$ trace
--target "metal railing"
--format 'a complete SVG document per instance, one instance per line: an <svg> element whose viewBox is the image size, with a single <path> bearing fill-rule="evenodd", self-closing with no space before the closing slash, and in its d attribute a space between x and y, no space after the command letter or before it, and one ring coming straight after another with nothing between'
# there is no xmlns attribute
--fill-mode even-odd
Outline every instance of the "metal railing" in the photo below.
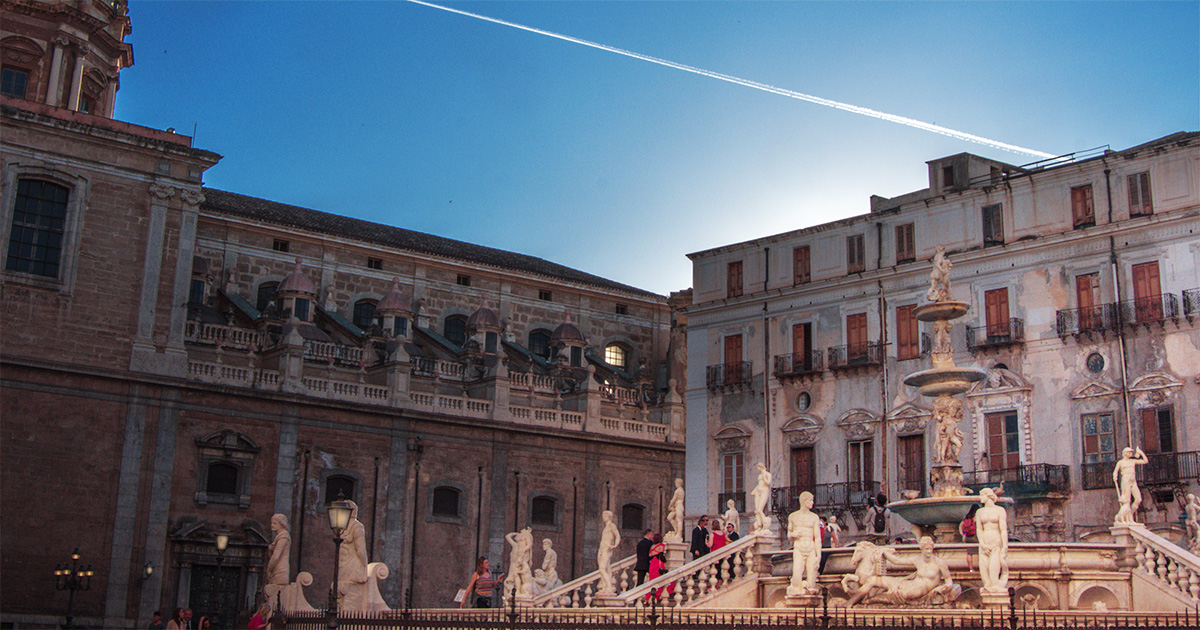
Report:
<svg viewBox="0 0 1200 630"><path fill-rule="evenodd" d="M830 347L827 352L829 370L851 369L861 367L882 365L884 345L878 342L870 342L858 344Z"/></svg>
<svg viewBox="0 0 1200 630"><path fill-rule="evenodd" d="M1167 320L1178 321L1180 310L1178 297L1173 294L1162 294L1118 302L1120 321L1126 326L1141 324L1163 323Z"/></svg>
<svg viewBox="0 0 1200 630"><path fill-rule="evenodd" d="M731 499L735 502L735 507L739 513L746 511L745 491L738 491L736 492L726 492L718 494L717 509L715 513L722 514L727 510L726 502Z"/></svg>
<svg viewBox="0 0 1200 630"><path fill-rule="evenodd" d="M1061 337L1091 333L1102 333L1117 327L1118 318L1116 305L1111 303L1089 307L1070 309L1057 310L1056 323L1057 334Z"/></svg>
<svg viewBox="0 0 1200 630"><path fill-rule="evenodd" d="M1040 496L1052 492L1067 492L1070 487L1069 466L1040 463L997 470L964 472L963 485L971 488L977 492L984 487L995 487L1002 483L1004 484L1004 493L1009 496L1018 497Z"/></svg>
<svg viewBox="0 0 1200 630"><path fill-rule="evenodd" d="M1194 318L1200 316L1200 288L1196 288L1183 291L1182 296L1183 309L1184 315L1190 324Z"/></svg>
<svg viewBox="0 0 1200 630"><path fill-rule="evenodd" d="M1137 478L1140 484L1148 486L1174 484L1183 480L1200 478L1200 451L1153 453L1147 455L1148 463L1137 467ZM1109 488L1114 487L1112 476L1115 460L1101 462L1085 463L1081 466L1081 487L1086 490Z"/></svg>
<svg viewBox="0 0 1200 630"><path fill-rule="evenodd" d="M1024 321L1018 318L1012 318L1007 321L978 327L966 325L966 340L968 349L972 351L979 349L998 347L1022 343L1024 339Z"/></svg>
<svg viewBox="0 0 1200 630"><path fill-rule="evenodd" d="M752 376L752 361L742 361L715 365L707 367L707 387L712 390L724 387L735 387L749 384Z"/></svg>
<svg viewBox="0 0 1200 630"><path fill-rule="evenodd" d="M798 377L823 371L823 353L819 350L814 350L808 353L796 353L774 356L774 377L783 378Z"/></svg>
<svg viewBox="0 0 1200 630"><path fill-rule="evenodd" d="M786 520L787 515L799 508L799 495L805 491L812 492L814 496L814 511L839 511L855 507L866 507L868 497L873 497L880 493L881 486L879 482L868 481L864 482L846 482L808 486L792 486L773 488L771 492L772 504L772 512Z"/></svg>

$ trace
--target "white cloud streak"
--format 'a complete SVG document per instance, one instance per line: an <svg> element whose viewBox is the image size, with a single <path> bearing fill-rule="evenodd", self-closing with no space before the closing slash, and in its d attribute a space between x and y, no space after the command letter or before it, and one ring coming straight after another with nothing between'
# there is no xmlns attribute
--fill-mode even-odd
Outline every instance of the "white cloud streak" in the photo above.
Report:
<svg viewBox="0 0 1200 630"><path fill-rule="evenodd" d="M1044 158L1057 157L1052 154L998 141L901 116L803 93L699 68L557 33L419 0L406 0L412 3L558 39L692 73L836 109L883 120L1014 153Z"/></svg>

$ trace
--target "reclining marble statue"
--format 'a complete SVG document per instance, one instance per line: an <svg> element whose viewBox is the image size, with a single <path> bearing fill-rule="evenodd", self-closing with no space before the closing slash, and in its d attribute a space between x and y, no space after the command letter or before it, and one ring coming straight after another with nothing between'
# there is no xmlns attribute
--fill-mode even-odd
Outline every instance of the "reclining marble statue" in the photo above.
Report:
<svg viewBox="0 0 1200 630"><path fill-rule="evenodd" d="M926 535L919 540L920 555L910 561L896 555L891 547L881 547L865 541L857 544L852 559L856 572L843 576L841 583L843 589L850 597L846 605L853 606L858 603L906 606L942 605L954 601L962 592L961 587L953 583L947 563L935 555L934 540ZM915 571L903 577L887 576L886 569L888 561L893 564L913 567Z"/></svg>

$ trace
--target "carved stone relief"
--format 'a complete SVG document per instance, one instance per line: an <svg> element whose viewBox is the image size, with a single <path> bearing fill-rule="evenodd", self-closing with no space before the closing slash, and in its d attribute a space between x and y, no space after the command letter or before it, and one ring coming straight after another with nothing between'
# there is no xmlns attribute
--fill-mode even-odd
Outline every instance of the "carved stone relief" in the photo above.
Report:
<svg viewBox="0 0 1200 630"><path fill-rule="evenodd" d="M781 430L789 444L802 446L816 444L824 422L814 416L802 415L785 424Z"/></svg>

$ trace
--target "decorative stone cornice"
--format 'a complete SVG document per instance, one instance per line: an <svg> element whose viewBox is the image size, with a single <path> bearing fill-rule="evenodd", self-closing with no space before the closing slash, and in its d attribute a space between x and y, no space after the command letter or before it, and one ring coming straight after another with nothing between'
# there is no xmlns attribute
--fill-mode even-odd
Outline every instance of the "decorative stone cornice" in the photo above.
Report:
<svg viewBox="0 0 1200 630"><path fill-rule="evenodd" d="M161 200L169 199L175 195L176 189L173 187L155 183L150 185L149 192L155 197Z"/></svg>
<svg viewBox="0 0 1200 630"><path fill-rule="evenodd" d="M185 204L193 206L198 206L205 200L205 196L201 191L188 189L181 189L180 194L180 198Z"/></svg>

